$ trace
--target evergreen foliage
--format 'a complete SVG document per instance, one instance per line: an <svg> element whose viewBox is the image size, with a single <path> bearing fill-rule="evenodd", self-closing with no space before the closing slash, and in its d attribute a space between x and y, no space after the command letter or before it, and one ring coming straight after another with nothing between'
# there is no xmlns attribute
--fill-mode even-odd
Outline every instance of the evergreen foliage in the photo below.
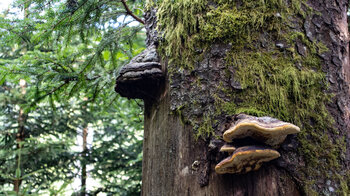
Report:
<svg viewBox="0 0 350 196"><path fill-rule="evenodd" d="M89 178L97 182L87 188L87 194L95 195L99 193L118 195L139 195L140 191L142 152L142 131L143 127L141 107L138 101L128 102L114 92L115 79L119 68L144 49L145 34L142 25L134 20L126 10L126 6L136 16L141 17L143 4L141 0L130 1L124 5L122 1L74 0L61 1L57 0L15 0L12 7L0 14L0 142L0 194L17 195L35 194L44 195L76 195L85 189L75 182L82 174L81 167L86 164ZM77 138L81 138L81 132L86 127L93 140L88 143L87 150L83 152L81 147L77 148ZM18 86L19 80L25 80L27 84L25 88ZM21 183L19 190L13 189L16 180Z"/></svg>

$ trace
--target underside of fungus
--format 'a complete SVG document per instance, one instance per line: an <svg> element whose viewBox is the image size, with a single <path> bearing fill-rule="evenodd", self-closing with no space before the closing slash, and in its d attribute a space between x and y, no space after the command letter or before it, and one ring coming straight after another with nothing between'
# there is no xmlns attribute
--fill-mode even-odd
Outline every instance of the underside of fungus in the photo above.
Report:
<svg viewBox="0 0 350 196"><path fill-rule="evenodd" d="M224 132L223 137L224 141L230 142L234 139L249 137L262 142L271 146L275 147L281 144L285 139L288 134L294 134L300 132L300 128L290 123L285 122L269 117L256 117L243 114L239 114L237 117L238 119L234 125L230 127L227 131Z"/></svg>
<svg viewBox="0 0 350 196"><path fill-rule="evenodd" d="M258 170L261 166L263 162L267 162L277 158L281 156L280 155L276 150L268 148L255 146L245 146L239 148L229 157L223 160L218 164L216 165L215 169L216 173L220 174L231 173L246 173L246 172Z"/></svg>

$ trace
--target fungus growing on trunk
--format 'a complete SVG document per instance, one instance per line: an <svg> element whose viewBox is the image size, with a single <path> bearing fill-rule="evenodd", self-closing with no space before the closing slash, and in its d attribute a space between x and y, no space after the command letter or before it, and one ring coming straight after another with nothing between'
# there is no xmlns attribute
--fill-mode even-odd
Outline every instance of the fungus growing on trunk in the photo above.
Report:
<svg viewBox="0 0 350 196"><path fill-rule="evenodd" d="M269 117L256 117L243 114L239 114L236 118L236 122L227 130L223 133L223 139L227 142L232 142L233 139L237 139L249 137L269 145L276 148L284 141L287 135L300 132L300 128L290 123L285 122ZM215 170L217 174L232 173L244 173L257 170L261 167L262 163L278 158L281 155L274 149L262 146L246 146L240 147L236 150L231 144L225 144L220 150L220 152L227 152L232 153L231 155L216 165Z"/></svg>
<svg viewBox="0 0 350 196"><path fill-rule="evenodd" d="M136 98L147 100L151 100L156 98L159 91L160 86L164 81L164 73L161 65L159 62L159 58L154 45L152 45L147 48L141 53L132 59L130 63L122 67L116 80L116 84L115 91L119 93L121 96L133 99Z"/></svg>
<svg viewBox="0 0 350 196"><path fill-rule="evenodd" d="M236 149L233 145L227 144L226 144L222 146L220 150L220 152L224 152L233 153Z"/></svg>
<svg viewBox="0 0 350 196"><path fill-rule="evenodd" d="M233 139L238 139L248 137L252 138L274 147L278 147L285 139L288 134L294 134L300 132L300 128L290 123L284 122L277 119L265 116L266 117L256 117L243 114L239 114L237 117L238 119L234 125L224 132L223 137L224 141L228 142L232 142Z"/></svg>
<svg viewBox="0 0 350 196"><path fill-rule="evenodd" d="M269 148L254 146L246 146L238 148L236 151L235 150L231 156L223 160L218 164L216 165L215 169L216 173L220 174L231 173L246 173L250 171L254 171L259 169L261 166L263 162L267 162L277 158L281 156L280 155L276 150Z"/></svg>

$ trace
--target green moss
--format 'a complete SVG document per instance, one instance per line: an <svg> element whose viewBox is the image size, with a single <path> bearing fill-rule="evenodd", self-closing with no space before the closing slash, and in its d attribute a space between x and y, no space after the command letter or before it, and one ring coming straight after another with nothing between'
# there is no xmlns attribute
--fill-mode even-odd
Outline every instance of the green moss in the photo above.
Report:
<svg viewBox="0 0 350 196"><path fill-rule="evenodd" d="M305 67L300 70L294 66L293 59L282 56L278 53L272 52L250 52L232 51L227 58L227 62L236 68L236 75L240 80L242 86L245 92L239 95L243 101L240 106L244 108L248 108L254 103L254 108L267 113L284 120L300 125L305 122L303 117L311 115L312 112L317 111L323 114L327 113L324 107L318 109L319 103L324 103L329 100L329 96L325 96L322 91L324 82L324 74L321 72L316 72L311 68Z"/></svg>
<svg viewBox="0 0 350 196"><path fill-rule="evenodd" d="M175 63L181 63L181 67L189 68L192 65L187 62L192 62L190 54L192 54L195 52L195 48L198 43L199 39L198 30L199 22L201 19L205 9L207 1L203 0L187 0L177 1L169 0L165 0L159 5L158 12L159 27L163 34L166 41L163 45L167 47L162 47L162 52L165 56L169 56L169 63L173 63L174 59L176 62ZM177 60L181 57L181 61Z"/></svg>
<svg viewBox="0 0 350 196"><path fill-rule="evenodd" d="M214 123L212 119L209 115L207 115L203 117L203 119L202 124L198 127L197 132L195 136L196 140L200 138L204 139L210 136L211 136L214 131L212 125Z"/></svg>
<svg viewBox="0 0 350 196"><path fill-rule="evenodd" d="M213 4L208 6L206 0L163 0L159 5L158 13L159 29L163 33L164 41L160 46L160 52L169 62L168 68L170 77L180 69L194 69L194 62L199 62L210 48L213 43L232 43L232 48L225 58L227 68L234 67L235 76L243 88L241 92L234 91L221 85L217 88L219 93L212 95L215 101L215 111L206 111L201 118L194 118L183 115L184 121L194 126L196 138L206 138L214 134L213 126L218 116L245 113L257 116L267 115L301 126L302 132L297 136L300 143L299 152L304 159L306 166L300 169L305 175L300 175L305 192L309 195L315 195L314 181L326 177L341 185L340 190L344 192L349 192L347 183L350 178L339 174L341 169L339 157L346 147L345 141L329 138L330 134L338 133L332 127L334 121L327 110L326 105L331 99L332 95L326 93L328 86L321 68L321 61L318 56L327 50L324 44L309 41L304 33L295 30L295 23L299 26L303 23L302 19L312 12L303 0L290 0L289 6L283 0L245 0L240 4L232 0L212 0ZM298 53L295 45L296 41L306 47L304 56ZM198 107L198 104L185 103L181 109ZM285 44L284 50L275 46L277 40ZM267 43L263 48L260 43L262 39ZM193 83L199 86L201 82ZM238 98L239 102L232 102ZM294 16L303 16L298 18Z"/></svg>

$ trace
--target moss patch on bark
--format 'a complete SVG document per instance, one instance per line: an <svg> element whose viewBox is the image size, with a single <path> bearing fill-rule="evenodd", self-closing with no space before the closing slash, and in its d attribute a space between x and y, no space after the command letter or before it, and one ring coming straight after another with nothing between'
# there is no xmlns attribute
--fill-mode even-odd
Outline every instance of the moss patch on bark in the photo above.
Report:
<svg viewBox="0 0 350 196"><path fill-rule="evenodd" d="M191 124L195 130L194 135L199 138L207 138L215 133L216 124L219 116L243 113L259 116L266 115L296 124L302 128L301 133L297 135L299 144L298 151L306 165L296 169L297 175L306 195L314 195L321 189L313 183L319 179L326 179L330 181L329 185L321 188L324 195L328 194L331 186L341 194L350 193L347 186L350 178L341 172L341 163L345 145L345 139L331 138L331 134L338 134L332 125L334 121L325 107L333 95L327 93L327 82L321 68L322 62L319 56L328 49L323 44L310 41L302 28L305 18L316 13L302 0L244 0L240 1L228 0L164 0L157 3L158 9L159 30L163 40L160 44L159 51L169 62L168 68L170 79L174 73L184 70L195 70L195 62L201 62L211 49L212 43L223 43L232 46L226 54L225 63L228 78L234 72L234 78L239 84L242 89L237 91L224 85L217 86L217 93L211 95L214 99L215 110L209 109L204 111L201 118L195 118L180 111L186 108L195 109L202 106L194 101L184 101L184 105L176 109L182 116L185 122ZM196 80L193 85L201 86L201 80Z"/></svg>

